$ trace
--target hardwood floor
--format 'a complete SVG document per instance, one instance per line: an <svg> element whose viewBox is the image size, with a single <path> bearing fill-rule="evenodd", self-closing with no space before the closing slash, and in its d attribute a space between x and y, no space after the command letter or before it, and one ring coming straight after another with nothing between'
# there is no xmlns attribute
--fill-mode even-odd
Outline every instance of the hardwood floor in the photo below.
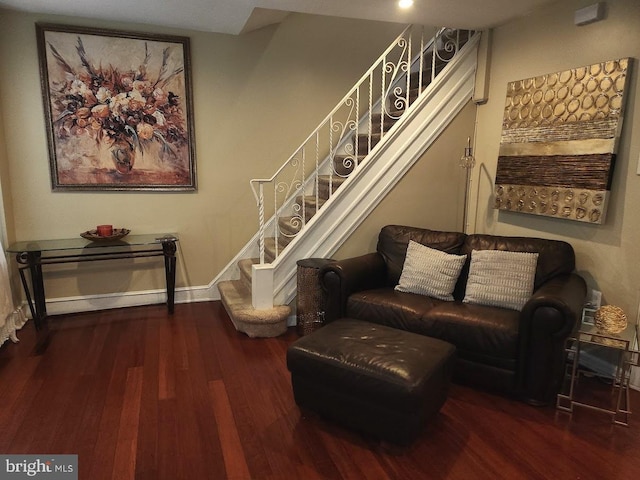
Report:
<svg viewBox="0 0 640 480"><path fill-rule="evenodd" d="M635 479L640 473L640 419L632 414L630 428L611 425L610 416L580 409L570 416L551 407L539 408L455 384L441 413L429 424L418 441L406 449L381 444L306 413L302 415L294 403L285 362L286 347L298 337L293 330L276 339L252 339L235 331L219 302L176 305L173 317L161 305L52 317L47 332L36 333L31 322L19 332L20 344L6 343L0 350L0 452L10 454L78 454L80 480L121 479L460 479ZM640 392L633 392L632 405L640 405Z"/></svg>

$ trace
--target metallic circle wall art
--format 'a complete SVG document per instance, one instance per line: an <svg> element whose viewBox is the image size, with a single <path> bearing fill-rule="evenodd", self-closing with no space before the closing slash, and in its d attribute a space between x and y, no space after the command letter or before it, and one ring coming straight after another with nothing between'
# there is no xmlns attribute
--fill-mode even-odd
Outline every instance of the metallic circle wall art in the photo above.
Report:
<svg viewBox="0 0 640 480"><path fill-rule="evenodd" d="M625 89L630 59L624 58L509 82L507 88L501 142L495 183L495 208L599 224L605 221L606 211L618 141L622 125Z"/></svg>

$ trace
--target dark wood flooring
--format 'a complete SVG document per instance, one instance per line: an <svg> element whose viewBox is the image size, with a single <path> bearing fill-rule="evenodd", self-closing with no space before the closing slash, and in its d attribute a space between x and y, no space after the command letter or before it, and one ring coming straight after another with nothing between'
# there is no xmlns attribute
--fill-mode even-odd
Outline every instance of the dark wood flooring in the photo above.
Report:
<svg viewBox="0 0 640 480"><path fill-rule="evenodd" d="M355 479L636 479L640 474L640 418L632 415L630 428L612 425L608 415L581 409L571 416L552 407L540 408L454 384L447 402L416 443L405 449L381 444L310 414L302 414L294 403L285 362L286 347L298 337L293 330L276 339L253 339L236 332L219 302L177 305L173 317L161 305L52 317L47 332L36 333L31 322L20 333L20 344L6 343L0 350L0 452L20 454L78 454L80 480L119 479ZM633 392L632 401L640 406L640 392Z"/></svg>

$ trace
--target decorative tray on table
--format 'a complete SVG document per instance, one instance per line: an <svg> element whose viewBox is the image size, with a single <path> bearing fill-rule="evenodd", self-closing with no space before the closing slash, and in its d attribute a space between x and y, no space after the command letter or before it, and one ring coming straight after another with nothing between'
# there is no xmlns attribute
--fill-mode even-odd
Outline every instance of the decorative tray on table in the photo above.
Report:
<svg viewBox="0 0 640 480"><path fill-rule="evenodd" d="M88 240L93 241L109 241L118 240L124 237L130 233L130 229L122 228L114 228L111 235L105 236L98 235L97 230L91 230L81 233L80 236Z"/></svg>

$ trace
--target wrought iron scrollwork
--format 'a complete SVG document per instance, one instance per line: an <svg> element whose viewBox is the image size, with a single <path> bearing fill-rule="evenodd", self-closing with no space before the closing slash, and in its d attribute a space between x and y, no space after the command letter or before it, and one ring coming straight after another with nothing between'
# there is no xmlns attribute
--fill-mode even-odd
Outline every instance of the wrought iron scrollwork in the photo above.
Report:
<svg viewBox="0 0 640 480"><path fill-rule="evenodd" d="M21 252L17 254L16 255L16 259L17 263L23 265L27 265L30 263L29 260L29 256L28 252Z"/></svg>
<svg viewBox="0 0 640 480"><path fill-rule="evenodd" d="M273 231L276 258L281 248L279 238L285 237L284 245L303 231L307 223L326 199L320 197L320 176L322 176L322 192L330 198L340 183L347 177L357 171L361 164L390 130L394 122L400 118L422 94L426 87L443 67L454 58L464 43L469 40L474 32L443 28L430 35L426 35L425 28L410 26L396 38L363 76L274 175L270 178L250 180L258 206L260 262L265 264L265 236L268 230ZM264 187L267 183L273 186L274 215L269 222L265 222L265 208ZM305 167L306 152L315 152L314 166ZM308 212L304 197L309 194L313 195L313 212ZM281 228L279 220L287 217L286 232ZM299 203L293 196L303 196ZM285 211L292 215L286 216Z"/></svg>

